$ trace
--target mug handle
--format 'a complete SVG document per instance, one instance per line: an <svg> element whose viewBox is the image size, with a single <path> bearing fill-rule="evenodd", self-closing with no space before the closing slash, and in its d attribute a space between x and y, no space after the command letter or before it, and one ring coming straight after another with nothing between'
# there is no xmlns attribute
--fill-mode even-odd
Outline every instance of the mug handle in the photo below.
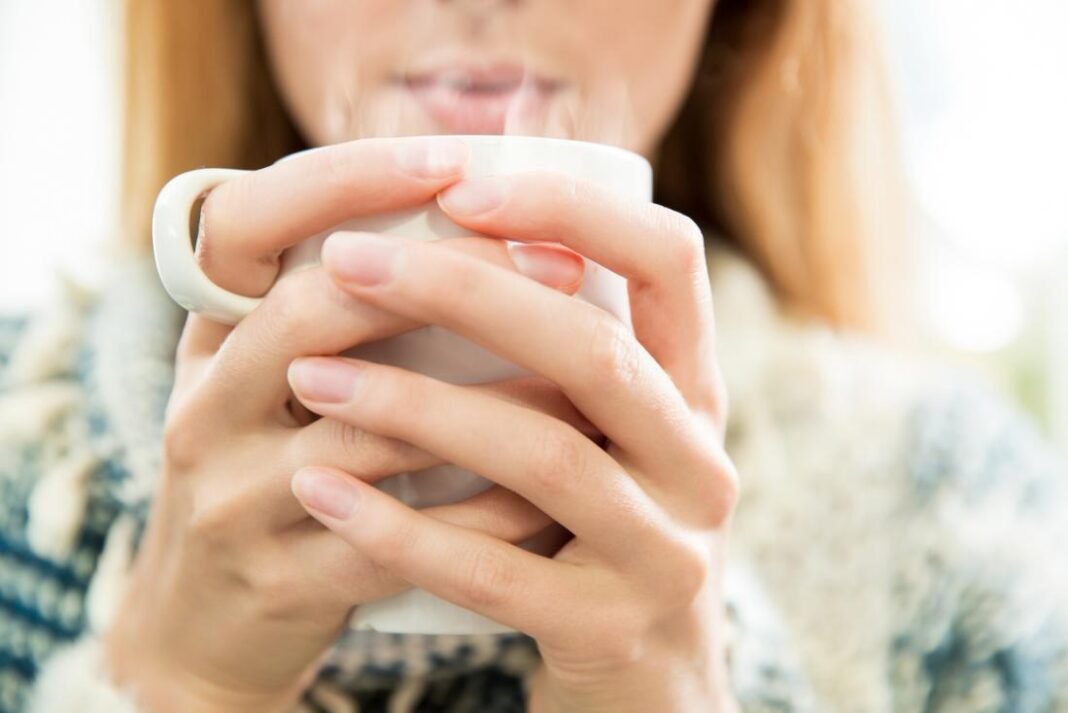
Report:
<svg viewBox="0 0 1068 713"><path fill-rule="evenodd" d="M213 188L248 171L236 169L202 168L180 174L169 181L160 192L154 206L152 224L153 249L156 267L164 287L173 300L187 310L199 313L214 321L226 324L236 324L259 304L263 298L243 296L221 288L205 275L195 258L193 237L190 233L192 212L195 201Z"/></svg>

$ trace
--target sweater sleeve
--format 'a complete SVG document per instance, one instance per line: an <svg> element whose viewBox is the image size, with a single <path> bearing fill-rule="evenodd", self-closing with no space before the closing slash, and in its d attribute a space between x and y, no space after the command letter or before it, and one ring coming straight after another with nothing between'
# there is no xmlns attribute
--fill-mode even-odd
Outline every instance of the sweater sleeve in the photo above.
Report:
<svg viewBox="0 0 1068 713"><path fill-rule="evenodd" d="M36 685L44 663L70 646L87 630L86 597L102 545L116 511L113 504L101 490L95 460L85 444L81 394L73 368L77 355L79 313L75 305L67 309L59 306L37 315L0 317L0 712L25 711L30 691ZM56 696L69 695L79 688L69 676L73 666L69 655L55 660L64 673L51 676L46 685L51 693L39 710L63 711ZM72 697L70 710L90 710ZM86 662L87 646L77 650L77 661Z"/></svg>
<svg viewBox="0 0 1068 713"><path fill-rule="evenodd" d="M915 708L930 713L967 713L998 710L1019 713L1068 711L1068 491L1064 464L1016 407L980 387L951 378L930 389L931 398L918 408L914 421L915 464L911 481L917 502L935 533L929 551L921 554L937 580L926 611L896 643L900 653L910 656L924 693Z"/></svg>
<svg viewBox="0 0 1068 713"><path fill-rule="evenodd" d="M780 614L755 574L745 566L735 563L728 571L725 582L727 655L730 682L741 713L809 713L820 709Z"/></svg>
<svg viewBox="0 0 1068 713"><path fill-rule="evenodd" d="M812 693L801 671L777 613L755 578L746 569L734 568L727 580L730 667L732 684L743 713L806 713L817 709ZM101 638L89 634L60 649L45 661L36 678L25 713L149 713L137 703L135 692L114 684L107 669ZM317 703L317 710L353 712L357 710L346 695L329 690L327 682L319 680L312 688L309 698ZM308 711L301 702L293 713Z"/></svg>
<svg viewBox="0 0 1068 713"><path fill-rule="evenodd" d="M107 666L101 636L87 633L77 640L56 650L42 665L30 691L24 713L152 713L139 702L135 689L115 683ZM315 703L311 709L303 699L294 704L293 713L311 713L316 710L331 713L358 713L358 709L348 696L331 688L326 681L317 681L304 693L307 699Z"/></svg>
<svg viewBox="0 0 1068 713"><path fill-rule="evenodd" d="M5 383L3 376L20 335L25 331L27 319L25 316L10 314L0 314L0 387Z"/></svg>
<svg viewBox="0 0 1068 713"><path fill-rule="evenodd" d="M60 649L47 659L38 673L28 702L27 713L145 713L138 705L132 692L113 685L106 669L101 639L94 635L87 635Z"/></svg>

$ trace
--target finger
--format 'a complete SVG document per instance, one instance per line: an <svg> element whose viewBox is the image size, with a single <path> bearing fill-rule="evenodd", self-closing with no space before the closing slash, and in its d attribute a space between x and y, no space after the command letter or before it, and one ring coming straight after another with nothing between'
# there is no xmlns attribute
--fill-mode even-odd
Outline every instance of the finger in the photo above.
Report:
<svg viewBox="0 0 1068 713"><path fill-rule="evenodd" d="M293 472L309 465L332 465L339 464L339 468L368 483L375 484L399 472L415 472L443 463L440 458L408 443L353 428L332 419L322 419L316 422L332 427L327 429L332 437L327 444L324 439L314 445L322 447L321 451L311 449L306 441L301 442L292 428L276 426L247 437L255 439L264 452L271 448L277 453L279 440L284 443L269 476L257 473L248 477L235 477L217 485L215 494L224 502L257 503L256 511L248 513L273 531L284 530L307 518L307 514L292 496L289 482Z"/></svg>
<svg viewBox="0 0 1068 713"><path fill-rule="evenodd" d="M442 458L401 440L366 431L346 421L333 418L321 418L302 428L289 439L287 458L294 470L305 465L320 465L334 467L352 473L366 482L373 483L394 474L430 468L445 462ZM533 409L567 424L600 446L604 435L580 413L555 385L540 377L534 376L473 385L466 387L523 408Z"/></svg>
<svg viewBox="0 0 1068 713"><path fill-rule="evenodd" d="M490 488L460 502L433 506L420 509L423 514L459 526L484 532L505 541L517 544L537 534L555 522L551 517L521 496L498 485L493 484Z"/></svg>
<svg viewBox="0 0 1068 713"><path fill-rule="evenodd" d="M177 361L182 361L209 357L214 354L232 330L233 326L213 321L193 312L186 313L184 326L177 345L175 355Z"/></svg>
<svg viewBox="0 0 1068 713"><path fill-rule="evenodd" d="M370 432L339 419L323 418L295 432L290 429L268 436L268 442L281 438L285 439L283 459L286 465L277 478L268 479L261 484L263 492L256 500L269 506L263 508L271 527L285 527L308 516L293 499L289 487L289 474L305 466L314 465L330 467L345 471L367 483L374 484L399 473L415 472L446 464L445 459L404 441ZM595 442L603 436L574 407L555 385L539 377L523 377L517 379L474 385L468 387L522 407L535 409L569 424ZM431 473L420 477L432 477Z"/></svg>
<svg viewBox="0 0 1068 713"><path fill-rule="evenodd" d="M519 494L590 545L616 561L641 562L667 544L663 516L636 481L602 449L567 424L553 417L464 386L451 384L395 367L336 357L299 359L290 369L290 380L296 394L312 411L374 433L408 442L464 469L483 476Z"/></svg>
<svg viewBox="0 0 1068 713"><path fill-rule="evenodd" d="M557 385L541 376L535 375L481 384L471 384L468 388L501 398L517 405L534 409L568 424L588 438L603 446L604 434L581 413L560 389Z"/></svg>
<svg viewBox="0 0 1068 713"><path fill-rule="evenodd" d="M377 341L425 326L425 324L360 300L343 290L319 267L288 273L268 293L263 302L239 323L220 346L211 368L214 375L204 386L211 391L204 397L224 409L236 420L262 420L266 414L281 414L291 393L284 374L291 360L304 355L336 354L359 345ZM517 270L502 240L479 237L436 240L443 250L460 252L512 271ZM572 282L560 289L573 293L581 284Z"/></svg>
<svg viewBox="0 0 1068 713"><path fill-rule="evenodd" d="M696 422L684 398L663 369L618 319L596 306L550 290L530 280L518 279L504 270L432 244L403 239L382 239L371 234L338 232L325 241L323 252L324 266L344 289L360 299L413 319L442 326L464 336L496 354L558 384L574 405L635 463L652 472L665 473L679 469L692 469L695 461L708 455L710 434Z"/></svg>
<svg viewBox="0 0 1068 713"><path fill-rule="evenodd" d="M370 484L376 484L398 473L417 472L442 464L442 459L412 444L363 430L333 419L320 419L301 430L285 429L287 442L281 457L285 465L270 482L263 482L260 500L264 505L263 512L269 527L283 528L307 517L303 508L293 500L288 481L294 471L310 465L328 466L342 470Z"/></svg>
<svg viewBox="0 0 1068 713"><path fill-rule="evenodd" d="M562 627L573 627L579 623L572 603L598 600L585 568L537 555L483 533L426 516L391 497L335 471L308 468L294 475L293 492L315 517L364 555L408 582L498 622L539 638L553 635Z"/></svg>
<svg viewBox="0 0 1068 713"><path fill-rule="evenodd" d="M364 138L297 154L288 159L217 186L203 202L196 252L198 260L207 277L221 286L242 295L259 296L271 285L277 275L280 255L285 248L354 217L415 206L432 199L437 192L461 175L471 154L465 141L449 137Z"/></svg>
<svg viewBox="0 0 1068 713"><path fill-rule="evenodd" d="M690 218L657 204L635 200L593 182L554 172L531 172L513 175L463 179L439 194L438 203L457 223L481 232L518 241L557 241L628 279L633 327L638 339L671 376L678 387L694 408L715 409L717 421L724 421L726 404L715 357L713 308L702 231Z"/></svg>
<svg viewBox="0 0 1068 713"><path fill-rule="evenodd" d="M287 478L287 494L302 512L302 524L292 530L295 561L306 564L305 574L319 591L333 594L335 601L356 604L391 595L409 588L411 584L376 562L309 516L293 495ZM454 526L476 531L505 542L519 544L544 532L553 525L552 519L521 497L498 486L493 487L461 502L424 508L418 511L425 516ZM342 472L336 471L343 477L352 477Z"/></svg>

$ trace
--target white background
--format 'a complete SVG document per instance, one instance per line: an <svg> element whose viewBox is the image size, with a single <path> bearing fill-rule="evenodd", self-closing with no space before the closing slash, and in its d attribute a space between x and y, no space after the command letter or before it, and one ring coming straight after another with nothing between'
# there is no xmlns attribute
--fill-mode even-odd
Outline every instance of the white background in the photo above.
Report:
<svg viewBox="0 0 1068 713"><path fill-rule="evenodd" d="M76 275L93 275L93 246L112 228L115 218L119 130L116 70L118 57L115 26L119 1L69 2L62 0L0 0L0 243L4 247L0 268L0 310L20 309L41 301L58 264L69 267Z"/></svg>

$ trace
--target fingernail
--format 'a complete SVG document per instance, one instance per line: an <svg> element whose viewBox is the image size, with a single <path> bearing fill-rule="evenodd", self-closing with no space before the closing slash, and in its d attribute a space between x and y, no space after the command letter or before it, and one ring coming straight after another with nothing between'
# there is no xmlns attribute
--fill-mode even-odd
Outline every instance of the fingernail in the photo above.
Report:
<svg viewBox="0 0 1068 713"><path fill-rule="evenodd" d="M402 139L396 149L396 160L401 169L414 176L426 178L442 178L460 173L470 160L470 148L466 142L460 139L445 137L432 137L416 139Z"/></svg>
<svg viewBox="0 0 1068 713"><path fill-rule="evenodd" d="M447 213L459 216L472 216L487 212L497 207L503 203L507 189L507 178L499 176L467 179L438 194L438 203Z"/></svg>
<svg viewBox="0 0 1068 713"><path fill-rule="evenodd" d="M292 479L291 486L294 495L308 508L332 518L343 520L349 518L358 506L360 498L356 486L336 474L311 468L304 468L296 473Z"/></svg>
<svg viewBox="0 0 1068 713"><path fill-rule="evenodd" d="M564 248L554 248L547 246L536 246L507 243L509 253L518 271L539 282L555 288L569 287L583 278L585 266L581 256Z"/></svg>
<svg viewBox="0 0 1068 713"><path fill-rule="evenodd" d="M342 281L368 286L385 283L391 276L397 255L401 247L396 239L361 233L341 233L331 234L322 246L321 258L324 265L330 272Z"/></svg>
<svg viewBox="0 0 1068 713"><path fill-rule="evenodd" d="M350 362L343 362L333 359L311 358L293 360L288 369L288 379L296 394L303 400L324 403L342 403L351 399L365 376L364 370Z"/></svg>

